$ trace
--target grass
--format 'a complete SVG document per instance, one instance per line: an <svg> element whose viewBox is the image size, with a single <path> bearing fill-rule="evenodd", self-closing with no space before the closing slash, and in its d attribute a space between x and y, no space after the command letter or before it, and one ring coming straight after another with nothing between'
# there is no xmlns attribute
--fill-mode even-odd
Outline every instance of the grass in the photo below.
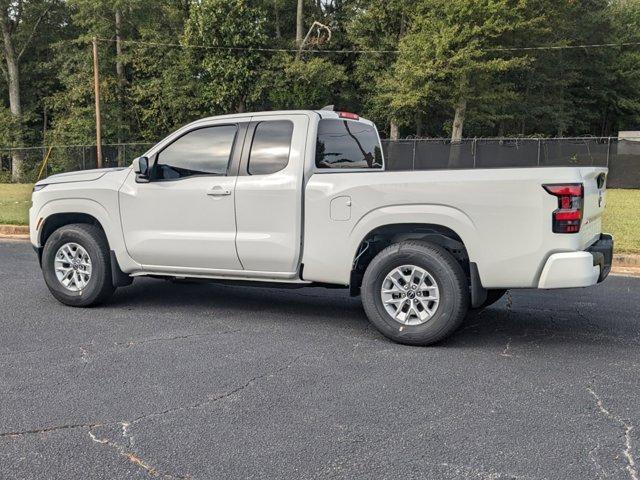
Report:
<svg viewBox="0 0 640 480"><path fill-rule="evenodd" d="M640 190L620 189L608 189L606 196L607 205L605 210L603 231L614 234L616 253L631 253L640 254ZM30 206L31 184L0 184L0 224L26 225L28 221L28 210Z"/></svg>
<svg viewBox="0 0 640 480"><path fill-rule="evenodd" d="M603 231L610 233L614 236L615 243L614 248L615 253L627 253L640 254L640 190L622 189L611 189L606 191L606 207L605 209Z"/></svg>
<svg viewBox="0 0 640 480"><path fill-rule="evenodd" d="M28 212L31 203L30 199L33 186L32 184L5 184L0 184L0 224L24 225L28 224Z"/></svg>

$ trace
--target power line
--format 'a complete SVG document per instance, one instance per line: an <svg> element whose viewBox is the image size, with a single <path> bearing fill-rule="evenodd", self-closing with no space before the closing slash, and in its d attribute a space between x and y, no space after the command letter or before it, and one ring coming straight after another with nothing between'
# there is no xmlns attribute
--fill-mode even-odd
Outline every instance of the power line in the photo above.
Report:
<svg viewBox="0 0 640 480"><path fill-rule="evenodd" d="M129 40L121 39L121 43L137 44L147 46L172 47L196 49L237 51L245 51L268 52L276 53L277 52L296 53L299 49L289 48L250 47L230 46L204 45L184 44L174 43L154 42L135 40ZM306 49L302 52L315 53L341 53L345 54L350 53L398 53L398 50L370 50L348 49ZM111 39L99 38L98 40L102 42L109 42L114 43L116 39Z"/></svg>
<svg viewBox="0 0 640 480"><path fill-rule="evenodd" d="M146 46L212 50L219 51L236 51L278 53L297 53L299 49L290 48L254 47L233 46L201 45L135 40L120 39L122 43L134 44ZM620 43L585 44L573 45L547 45L515 47L499 47L482 50L488 52L542 51L567 50L608 48L640 46L640 42L624 42ZM311 53L342 54L398 54L401 50L396 50L358 49L354 48L352 49L306 49L302 52ZM98 38L99 42L115 43L116 39Z"/></svg>
<svg viewBox="0 0 640 480"><path fill-rule="evenodd" d="M614 43L594 44L572 45L541 46L521 47L513 47L495 48L484 50L487 51L517 51L540 50L554 50L577 49L602 48L622 47L629 46L640 46L640 42L625 42L623 43Z"/></svg>

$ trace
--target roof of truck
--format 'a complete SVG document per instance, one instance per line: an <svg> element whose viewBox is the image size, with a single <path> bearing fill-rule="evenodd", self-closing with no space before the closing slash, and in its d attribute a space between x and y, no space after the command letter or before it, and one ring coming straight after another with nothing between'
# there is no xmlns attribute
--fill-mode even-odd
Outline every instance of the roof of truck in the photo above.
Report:
<svg viewBox="0 0 640 480"><path fill-rule="evenodd" d="M250 117L290 115L295 114L317 114L320 118L325 119L334 118L338 120L340 111L324 110L279 110L275 111L270 111L248 112L230 114L213 116L199 119L191 123L193 124L205 121L210 121L216 119L236 119ZM372 125L374 123L364 118L360 117L357 119L347 119L354 121L360 121Z"/></svg>

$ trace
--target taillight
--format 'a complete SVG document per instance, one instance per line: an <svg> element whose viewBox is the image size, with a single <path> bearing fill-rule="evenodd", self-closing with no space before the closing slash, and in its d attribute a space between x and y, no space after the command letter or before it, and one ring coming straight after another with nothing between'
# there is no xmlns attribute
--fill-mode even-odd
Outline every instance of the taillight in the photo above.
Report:
<svg viewBox="0 0 640 480"><path fill-rule="evenodd" d="M548 184L542 186L546 191L558 198L558 209L552 213L553 233L578 233L580 229L583 210L583 185L579 183L577 184Z"/></svg>
<svg viewBox="0 0 640 480"><path fill-rule="evenodd" d="M359 120L359 115L355 114L356 113L344 112L338 112L339 118L342 118L354 120Z"/></svg>

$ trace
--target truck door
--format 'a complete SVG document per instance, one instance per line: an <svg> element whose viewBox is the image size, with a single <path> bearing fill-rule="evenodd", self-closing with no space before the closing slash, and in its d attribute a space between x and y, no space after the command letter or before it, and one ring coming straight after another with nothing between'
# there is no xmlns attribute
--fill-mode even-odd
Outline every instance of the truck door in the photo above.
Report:
<svg viewBox="0 0 640 480"><path fill-rule="evenodd" d="M236 246L240 260L245 270L254 271L286 273L297 273L301 247L302 225L302 192L304 161L309 120L305 114L283 116L254 116L248 130L237 180L235 196L237 231Z"/></svg>
<svg viewBox="0 0 640 480"><path fill-rule="evenodd" d="M147 270L204 273L214 270L242 270L235 246L236 228L234 206L234 188L242 144L249 118L245 121L216 121L190 128L152 154L148 161L152 166L148 183L138 182L132 171L119 193L119 200L124 239L130 256Z"/></svg>

